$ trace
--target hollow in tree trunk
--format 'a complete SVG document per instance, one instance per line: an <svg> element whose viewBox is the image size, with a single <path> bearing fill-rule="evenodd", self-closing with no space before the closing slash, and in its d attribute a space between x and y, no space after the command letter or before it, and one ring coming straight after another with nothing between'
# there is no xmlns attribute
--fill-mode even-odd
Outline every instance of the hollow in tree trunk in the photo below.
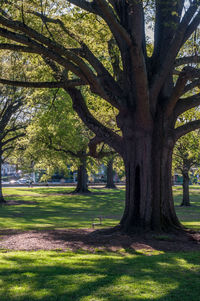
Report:
<svg viewBox="0 0 200 301"><path fill-rule="evenodd" d="M86 165L86 158L82 158L81 161L81 163L78 168L77 181L77 186L75 190L74 189L74 193L89 193L87 181L88 179Z"/></svg>
<svg viewBox="0 0 200 301"><path fill-rule="evenodd" d="M106 188L109 188L116 189L116 187L114 183L113 176L113 162L114 158L112 158L108 161L107 166L107 179Z"/></svg>
<svg viewBox="0 0 200 301"><path fill-rule="evenodd" d="M190 206L191 204L190 205L189 189L189 169L185 166L182 171L183 181L183 197L182 201L181 206Z"/></svg>
<svg viewBox="0 0 200 301"><path fill-rule="evenodd" d="M2 177L1 173L2 167L2 163L0 159L0 204L2 204L6 203L6 202L3 196L2 187Z"/></svg>

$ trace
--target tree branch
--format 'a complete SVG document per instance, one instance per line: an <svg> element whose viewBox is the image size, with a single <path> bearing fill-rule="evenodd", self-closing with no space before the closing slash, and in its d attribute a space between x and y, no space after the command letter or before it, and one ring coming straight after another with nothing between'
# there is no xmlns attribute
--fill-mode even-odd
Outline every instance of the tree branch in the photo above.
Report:
<svg viewBox="0 0 200 301"><path fill-rule="evenodd" d="M186 111L195 107L199 106L200 104L200 93L198 94L197 94L187 98L179 99L177 103L176 104L174 111L174 115L177 117Z"/></svg>
<svg viewBox="0 0 200 301"><path fill-rule="evenodd" d="M182 45L186 42L191 35L193 33L200 23L200 12L199 10L198 14L197 14L189 25L185 33L184 38L182 42ZM196 1L199 2L198 0Z"/></svg>
<svg viewBox="0 0 200 301"><path fill-rule="evenodd" d="M3 79L0 78L0 83L6 85L14 86L18 87L33 88L61 88L65 85L64 84L63 82L31 82L15 81ZM68 84L67 82L66 85L68 85L72 87L79 85L80 85L80 81L76 81L78 80L71 82L70 80Z"/></svg>
<svg viewBox="0 0 200 301"><path fill-rule="evenodd" d="M194 63L195 64L200 63L200 56L195 55L193 56L184 57L176 59L174 66L176 67L181 65Z"/></svg>
<svg viewBox="0 0 200 301"><path fill-rule="evenodd" d="M186 85L184 90L183 93L184 94L196 87L200 87L200 79L194 81L193 80L190 84Z"/></svg>
<svg viewBox="0 0 200 301"><path fill-rule="evenodd" d="M198 73L200 76L200 70L187 66L189 67L184 67L179 76L175 86L173 90L172 94L167 104L165 112L167 117L171 115L173 112L175 106L181 95L184 94L183 92L186 84L188 80L194 76L198 76Z"/></svg>
<svg viewBox="0 0 200 301"><path fill-rule="evenodd" d="M173 39L164 58L163 59L163 64L160 65L158 70L154 76L153 75L150 91L150 98L152 103L154 104L153 107L155 107L155 100L156 100L161 88L163 85L166 78L170 71L173 67L175 59L182 44L185 37L186 31L190 22L195 14L199 6L198 4L199 0L193 0L190 6L183 17L177 29ZM188 35L186 41L189 37ZM194 27L193 32L195 29Z"/></svg>
<svg viewBox="0 0 200 301"><path fill-rule="evenodd" d="M98 59L91 51L88 46L84 43L82 39L73 33L67 28L65 26L63 22L59 19L53 19L45 16L45 15L35 12L30 12L33 14L37 16L43 20L45 22L49 22L54 24L58 24L65 33L73 39L80 44L81 48L71 48L65 49L65 50L75 54L75 55L83 58L87 60L90 65L94 68L97 73L98 77L98 82L100 83L101 89L96 89L94 85L91 90L93 91L109 102L114 106L118 108L119 108L121 102L123 102L122 98L123 92L119 85L117 83L108 71ZM111 93L110 91L113 91L114 89L115 93ZM103 88L104 86L104 90L103 92Z"/></svg>
<svg viewBox="0 0 200 301"><path fill-rule="evenodd" d="M102 16L102 14L98 7L97 6L94 0L91 2L83 0L67 0L67 1L76 6L77 6L82 9L88 12L93 13L97 15Z"/></svg>
<svg viewBox="0 0 200 301"><path fill-rule="evenodd" d="M196 121L192 121L185 124L176 128L174 131L174 136L175 140L177 140L184 135L190 132L200 128L200 120L194 120Z"/></svg>
<svg viewBox="0 0 200 301"><path fill-rule="evenodd" d="M8 139L5 141L1 142L1 145L4 146L9 143L12 142L17 139L21 137L25 136L25 133L21 133L17 135ZM3 150L4 152L4 149Z"/></svg>
<svg viewBox="0 0 200 301"><path fill-rule="evenodd" d="M122 151L122 138L111 130L102 124L97 120L94 117L89 111L87 107L84 99L81 93L82 92L77 89L73 88L65 88L66 92L71 96L74 110L75 110L81 119L86 125L89 129L95 133L97 137L101 138L102 140L103 141L116 150L116 152L120 153L121 155Z"/></svg>

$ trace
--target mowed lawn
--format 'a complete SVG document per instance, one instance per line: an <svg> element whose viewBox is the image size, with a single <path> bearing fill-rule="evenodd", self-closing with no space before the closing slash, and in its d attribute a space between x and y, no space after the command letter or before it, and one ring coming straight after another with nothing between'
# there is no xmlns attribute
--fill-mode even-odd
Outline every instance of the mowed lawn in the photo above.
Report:
<svg viewBox="0 0 200 301"><path fill-rule="evenodd" d="M0 214L0 228L29 230L32 229L46 229L75 228L91 228L93 222L98 223L98 217L103 217L102 227L114 226L118 223L123 212L124 205L125 193L123 189L111 190L101 188L91 190L93 193L85 195L76 195L70 194L71 188L18 188L4 188L5 199L9 200L21 202L20 205L5 206L1 207ZM181 186L174 186L175 205L178 217L186 227L200 230L200 186L190 186L192 207L180 207L182 192Z"/></svg>
<svg viewBox="0 0 200 301"><path fill-rule="evenodd" d="M96 249L92 252L80 250L75 252L70 251L33 251L29 252L19 251L0 250L0 301L106 301L150 301L196 301L200 300L200 252L176 252L178 253L145 250L137 251L123 249L116 252L108 252ZM103 227L112 226L118 223L124 207L124 190L93 189L93 194L84 196L67 194L72 189L60 188L8 188L3 190L8 200L21 202L21 205L4 206L0 208L0 229L19 229L23 230L65 228L91 228L93 220L99 216L103 216ZM184 208L178 206L181 201L181 187L174 188L176 210L179 217L186 226L196 229L200 229L200 186L193 186L191 195L192 207Z"/></svg>

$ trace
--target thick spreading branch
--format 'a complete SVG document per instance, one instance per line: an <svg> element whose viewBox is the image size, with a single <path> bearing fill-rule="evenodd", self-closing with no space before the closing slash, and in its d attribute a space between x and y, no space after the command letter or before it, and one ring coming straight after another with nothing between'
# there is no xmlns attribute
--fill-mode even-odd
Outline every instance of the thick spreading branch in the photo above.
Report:
<svg viewBox="0 0 200 301"><path fill-rule="evenodd" d="M174 111L174 115L177 117L186 111L195 107L199 106L200 104L200 92L199 94L193 95L193 96L181 99L180 98L176 104Z"/></svg>
<svg viewBox="0 0 200 301"><path fill-rule="evenodd" d="M97 120L94 117L89 111L87 107L84 99L80 91L77 89L65 88L66 92L71 96L74 110L75 110L81 119L91 131L92 131L107 144L116 150L116 152L121 153L122 151L122 147L121 142L122 144L122 138L111 130L102 124Z"/></svg>
<svg viewBox="0 0 200 301"><path fill-rule="evenodd" d="M186 86L187 81L193 78L200 76L200 70L192 67L184 67L179 76L175 86L173 90L172 94L168 102L166 109L166 115L167 117L171 115L173 112L175 106L180 97L184 94L185 84Z"/></svg>
<svg viewBox="0 0 200 301"><path fill-rule="evenodd" d="M192 56L184 57L176 59L174 66L176 67L179 66L187 64L196 64L200 63L200 56L196 55L194 55Z"/></svg>
<svg viewBox="0 0 200 301"><path fill-rule="evenodd" d="M174 131L174 136L175 140L177 140L184 135L190 132L200 128L200 120L194 120L196 121L192 121L185 124L176 128Z"/></svg>
<svg viewBox="0 0 200 301"><path fill-rule="evenodd" d="M43 20L43 22L48 23L58 24L63 31L74 40L78 43L80 44L81 48L71 48L65 49L68 51L75 54L75 55L83 58L87 60L90 65L94 68L97 74L98 80L104 90L104 93L103 91L99 94L95 89L91 89L95 92L108 101L114 106L119 108L121 102L123 102L122 96L123 94L122 90L108 71L103 65L100 61L92 52L89 48L80 37L71 32L64 24L60 19L56 19L50 18L42 14L35 12L30 12L33 14L37 16ZM115 93L112 93L112 92L114 88Z"/></svg>
<svg viewBox="0 0 200 301"><path fill-rule="evenodd" d="M151 85L150 94L151 102L154 103L154 107L155 107L157 98L161 88L162 87L167 76L168 76L174 65L175 59L182 45L190 36L193 33L200 22L200 19L198 22L196 21L195 26L191 26L190 30L188 33L188 28L191 21L197 11L199 7L199 2L198 0L194 0L186 12L181 21L168 48L168 50L165 56L162 60L162 64L159 67L155 75L153 76ZM186 36L186 31L187 33L187 39ZM196 20L196 16L195 19Z"/></svg>
<svg viewBox="0 0 200 301"><path fill-rule="evenodd" d="M61 88L65 85L64 84L63 82L31 82L15 81L3 79L0 78L0 83L6 85L18 87L33 88ZM69 81L69 82L65 84L70 86L68 87L73 87L78 85L79 86L80 84L78 80L78 82L76 81L73 82Z"/></svg>
<svg viewBox="0 0 200 301"><path fill-rule="evenodd" d="M95 1L91 1L91 2L83 0L69 0L67 1L74 5L75 5L84 10L88 12L93 13L97 15L102 16L102 12L99 10L98 6L97 6Z"/></svg>
<svg viewBox="0 0 200 301"><path fill-rule="evenodd" d="M184 94L190 91L196 87L200 87L200 79L198 79L191 82L191 83L186 85L184 90L183 93Z"/></svg>

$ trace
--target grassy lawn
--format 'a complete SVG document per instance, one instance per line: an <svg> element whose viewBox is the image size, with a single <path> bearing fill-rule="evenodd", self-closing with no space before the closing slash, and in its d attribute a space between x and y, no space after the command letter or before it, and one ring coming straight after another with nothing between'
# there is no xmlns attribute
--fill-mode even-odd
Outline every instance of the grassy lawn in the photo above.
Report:
<svg viewBox="0 0 200 301"><path fill-rule="evenodd" d="M0 301L29 301L27 300L60 301L117 301L136 300L140 301L147 300L170 301L195 301L199 300L200 292L199 280L200 270L200 253L171 253L165 254L160 252L146 253L139 252L135 253L125 253L123 251L116 253L87 253L82 251L74 253L69 252L61 253L53 251L21 252L13 252L1 253L0 260Z"/></svg>
<svg viewBox="0 0 200 301"><path fill-rule="evenodd" d="M0 228L8 228L28 230L33 229L84 228L91 228L93 222L96 217L101 216L103 217L103 227L112 226L116 225L119 221L123 211L124 203L124 190L121 189L117 190L93 189L93 194L84 195L86 196L66 194L72 190L69 188L59 188L5 188L4 193L7 199L27 202L20 205L8 206L3 206L0 211ZM191 186L191 202L192 206L186 208L180 207L182 191L181 187L177 186L174 189L175 202L177 214L185 226L196 229L200 229L200 186Z"/></svg>
<svg viewBox="0 0 200 301"><path fill-rule="evenodd" d="M98 249L92 253L81 250L76 252L66 251L33 251L29 252L0 250L0 301L84 301L151 301L195 301L200 300L200 252L188 252L166 253L159 251L142 251L122 250L109 253ZM103 227L116 225L123 211L124 190L93 189L94 194L83 196L66 194L71 188L7 188L3 190L8 200L21 201L22 205L4 206L0 208L0 229L12 228L24 230L37 229L74 228L91 228L94 217L104 216ZM175 204L178 216L185 225L191 228L200 229L200 186L193 186L191 190L191 200L192 206L188 208L179 207L181 200L181 187L174 187Z"/></svg>

